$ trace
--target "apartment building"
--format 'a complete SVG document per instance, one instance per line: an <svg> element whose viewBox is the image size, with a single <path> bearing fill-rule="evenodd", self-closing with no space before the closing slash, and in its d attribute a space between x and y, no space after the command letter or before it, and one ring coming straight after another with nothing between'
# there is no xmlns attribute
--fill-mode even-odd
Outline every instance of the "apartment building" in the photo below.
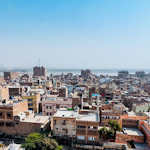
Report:
<svg viewBox="0 0 150 150"><path fill-rule="evenodd" d="M62 138L66 137L70 137L74 138L80 143L90 143L94 142L95 143L99 142L98 125L99 127L99 114L94 111L79 111L81 112L76 111L58 110L54 116L53 115L52 128L54 135L54 136L58 136Z"/></svg>
<svg viewBox="0 0 150 150"><path fill-rule="evenodd" d="M118 77L120 78L124 78L128 77L129 73L128 71L124 70L118 72Z"/></svg>
<svg viewBox="0 0 150 150"><path fill-rule="evenodd" d="M15 136L26 136L31 133L34 132L39 132L42 130L44 130L49 127L49 123L50 121L48 116L42 116L36 115L32 112L28 111L28 104L27 100L18 100L20 101L15 101L4 104L0 104L0 133L3 134Z"/></svg>
<svg viewBox="0 0 150 150"><path fill-rule="evenodd" d="M80 111L76 119L76 134L77 142L85 143L89 144L94 143L98 143L99 141L99 135L98 131L99 123L99 114L94 111Z"/></svg>
<svg viewBox="0 0 150 150"><path fill-rule="evenodd" d="M119 121L121 115L125 114L126 112L126 108L123 104L119 104L109 103L111 104L102 105L100 108L100 116L101 120L100 121L101 125L103 125L107 126L109 121L111 120L115 120Z"/></svg>
<svg viewBox="0 0 150 150"><path fill-rule="evenodd" d="M148 112L150 109L150 101L148 102L138 103L134 103L132 106L132 110L137 113L142 112Z"/></svg>
<svg viewBox="0 0 150 150"><path fill-rule="evenodd" d="M150 148L150 123L147 121L140 121L139 124L139 129L144 133L146 140L146 142Z"/></svg>
<svg viewBox="0 0 150 150"><path fill-rule="evenodd" d="M9 96L13 96L11 97L16 96L21 96L23 91L23 88L20 86L8 86Z"/></svg>
<svg viewBox="0 0 150 150"><path fill-rule="evenodd" d="M67 87L63 86L65 87L60 87L58 90L58 97L68 97L68 91Z"/></svg>
<svg viewBox="0 0 150 150"><path fill-rule="evenodd" d="M52 127L51 127L53 131L54 135L54 136L63 137L61 138L66 137L71 137L75 138L76 134L76 118L78 114L77 112L64 110L58 110L56 114L53 116L52 123Z"/></svg>
<svg viewBox="0 0 150 150"><path fill-rule="evenodd" d="M38 113L39 111L39 104L40 100L41 96L40 98L40 93L30 93L30 95L22 96L23 99L27 99L28 101L28 110L31 110L35 112L33 113Z"/></svg>
<svg viewBox="0 0 150 150"><path fill-rule="evenodd" d="M136 143L144 143L144 134L137 128L124 128L126 129L122 132L117 132L116 135L116 143L126 143L130 141L134 141Z"/></svg>
<svg viewBox="0 0 150 150"><path fill-rule="evenodd" d="M136 143L142 143L142 144L146 142L150 147L150 126L148 122L146 120L148 119L147 116L132 116L124 115L120 117L120 121L119 121L121 126L123 129L123 131L121 132L117 132L116 137L116 143L126 143L130 141L134 141Z"/></svg>
<svg viewBox="0 0 150 150"><path fill-rule="evenodd" d="M73 109L72 108L72 99L70 98L62 98L54 96L52 97L53 96L49 97L45 98L46 99L42 101L42 113L45 117L45 115L49 116L53 116L59 108Z"/></svg>
<svg viewBox="0 0 150 150"><path fill-rule="evenodd" d="M136 116L132 115L134 116L130 115L132 116L128 115L122 115L121 117L120 115L120 120L119 120L121 127L130 128L138 128L139 124L139 121L142 120L147 120L148 117L146 116Z"/></svg>
<svg viewBox="0 0 150 150"><path fill-rule="evenodd" d="M18 77L18 73L16 72L4 72L4 80L6 81L10 81L16 79Z"/></svg>
<svg viewBox="0 0 150 150"><path fill-rule="evenodd" d="M46 75L46 69L42 66L35 66L33 69L33 77L38 77L42 76L45 77Z"/></svg>
<svg viewBox="0 0 150 150"><path fill-rule="evenodd" d="M24 101L14 101L16 102L11 101L3 104L2 102L0 105L0 132L8 134L12 131L9 129L13 129L16 124L15 120L18 118L16 117L18 114L28 110L27 100L22 100Z"/></svg>
<svg viewBox="0 0 150 150"><path fill-rule="evenodd" d="M9 98L9 94L8 87L6 86L0 86L0 100L8 100Z"/></svg>

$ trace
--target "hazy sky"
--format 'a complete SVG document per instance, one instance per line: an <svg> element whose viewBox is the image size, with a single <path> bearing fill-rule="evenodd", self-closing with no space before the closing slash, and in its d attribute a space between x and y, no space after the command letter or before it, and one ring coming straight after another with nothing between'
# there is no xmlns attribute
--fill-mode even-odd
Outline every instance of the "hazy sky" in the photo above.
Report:
<svg viewBox="0 0 150 150"><path fill-rule="evenodd" d="M31 67L38 64L39 57L42 65L52 68L95 68L99 69L118 68L150 68L150 0L0 0L0 66L11 67Z"/></svg>

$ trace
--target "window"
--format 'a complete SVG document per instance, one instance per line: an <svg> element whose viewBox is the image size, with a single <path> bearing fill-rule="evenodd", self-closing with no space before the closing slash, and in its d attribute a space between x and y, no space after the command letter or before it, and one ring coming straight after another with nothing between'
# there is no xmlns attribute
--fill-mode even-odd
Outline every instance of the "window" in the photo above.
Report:
<svg viewBox="0 0 150 150"><path fill-rule="evenodd" d="M57 104L56 103L56 108L59 109L59 105Z"/></svg>
<svg viewBox="0 0 150 150"><path fill-rule="evenodd" d="M88 129L97 129L97 127L95 126L88 126Z"/></svg>
<svg viewBox="0 0 150 150"><path fill-rule="evenodd" d="M28 99L29 102L33 101L31 100L33 99Z"/></svg>
<svg viewBox="0 0 150 150"><path fill-rule="evenodd" d="M16 125L19 125L19 122L16 122Z"/></svg>
<svg viewBox="0 0 150 150"><path fill-rule="evenodd" d="M95 126L88 126L88 129L97 129L97 127Z"/></svg>
<svg viewBox="0 0 150 150"><path fill-rule="evenodd" d="M13 118L12 117L11 113L7 113L7 118L9 119Z"/></svg>
<svg viewBox="0 0 150 150"><path fill-rule="evenodd" d="M33 104L31 103L29 103L28 106L33 106Z"/></svg>
<svg viewBox="0 0 150 150"><path fill-rule="evenodd" d="M87 127L78 125L77 128L80 128L85 129Z"/></svg>
<svg viewBox="0 0 150 150"><path fill-rule="evenodd" d="M48 117L49 115L48 111L47 113L46 113Z"/></svg>
<svg viewBox="0 0 150 150"><path fill-rule="evenodd" d="M63 120L63 123L61 124L66 125L66 120Z"/></svg>
<svg viewBox="0 0 150 150"><path fill-rule="evenodd" d="M15 126L14 125L14 123L12 122L6 122L6 126L11 127Z"/></svg>
<svg viewBox="0 0 150 150"><path fill-rule="evenodd" d="M80 140L85 140L85 136L77 136L77 139Z"/></svg>
<svg viewBox="0 0 150 150"><path fill-rule="evenodd" d="M0 126L4 126L4 122L0 122Z"/></svg>
<svg viewBox="0 0 150 150"><path fill-rule="evenodd" d="M62 131L64 131L67 135L68 131L68 130L63 128L62 127Z"/></svg>
<svg viewBox="0 0 150 150"><path fill-rule="evenodd" d="M93 137L88 137L88 141L94 141L96 139Z"/></svg>
<svg viewBox="0 0 150 150"><path fill-rule="evenodd" d="M0 118L2 118L3 114L4 113L0 112Z"/></svg>
<svg viewBox="0 0 150 150"><path fill-rule="evenodd" d="M56 125L56 120L54 120L54 125Z"/></svg>

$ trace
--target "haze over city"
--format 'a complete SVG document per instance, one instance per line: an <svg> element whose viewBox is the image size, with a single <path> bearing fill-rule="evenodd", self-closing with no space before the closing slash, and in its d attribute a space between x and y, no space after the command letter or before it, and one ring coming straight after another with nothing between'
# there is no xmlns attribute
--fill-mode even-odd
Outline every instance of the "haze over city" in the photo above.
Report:
<svg viewBox="0 0 150 150"><path fill-rule="evenodd" d="M12 1L10 0L0 1L0 49L1 53L0 58L0 66L5 67L21 67L28 68L38 64L38 60L40 59L42 65L51 68L85 68L98 69L123 68L142 69L149 68L150 61L149 57L150 53L149 48L150 38L149 40L150 28L150 8L149 10L150 0L125 0L127 1L119 0L112 1L106 0L62 0L32 0L28 1L24 0L18 0Z"/></svg>

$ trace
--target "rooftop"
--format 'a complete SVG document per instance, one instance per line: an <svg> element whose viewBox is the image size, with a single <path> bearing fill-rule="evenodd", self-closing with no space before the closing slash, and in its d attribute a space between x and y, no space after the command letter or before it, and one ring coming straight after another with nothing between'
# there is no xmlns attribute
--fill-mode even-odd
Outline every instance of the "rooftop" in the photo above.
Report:
<svg viewBox="0 0 150 150"><path fill-rule="evenodd" d="M54 115L54 117L61 117L72 118L76 118L78 114L79 113L74 111L70 111L63 109L65 110L58 110Z"/></svg>
<svg viewBox="0 0 150 150"><path fill-rule="evenodd" d="M49 116L44 116L38 115L32 116L33 115L29 116L28 116L21 119L21 122L28 122L37 123L46 124L49 120Z"/></svg>
<svg viewBox="0 0 150 150"><path fill-rule="evenodd" d="M124 132L128 135L142 136L144 136L141 131L135 128L126 128L126 130Z"/></svg>
<svg viewBox="0 0 150 150"><path fill-rule="evenodd" d="M90 113L86 114L81 114L83 115L79 114L76 119L80 121L87 121L98 122L99 121L98 114L96 113Z"/></svg>
<svg viewBox="0 0 150 150"><path fill-rule="evenodd" d="M76 118L76 120L81 121L91 121L98 122L99 121L98 114L97 113L93 113L81 114L77 113L79 112L74 111L60 110L59 110L55 113L54 117L61 117L72 118Z"/></svg>
<svg viewBox="0 0 150 150"><path fill-rule="evenodd" d="M11 107L21 102L26 101L28 100L7 100L9 101L5 101L7 102L5 103L0 102L0 107L4 107L3 106L7 107Z"/></svg>

